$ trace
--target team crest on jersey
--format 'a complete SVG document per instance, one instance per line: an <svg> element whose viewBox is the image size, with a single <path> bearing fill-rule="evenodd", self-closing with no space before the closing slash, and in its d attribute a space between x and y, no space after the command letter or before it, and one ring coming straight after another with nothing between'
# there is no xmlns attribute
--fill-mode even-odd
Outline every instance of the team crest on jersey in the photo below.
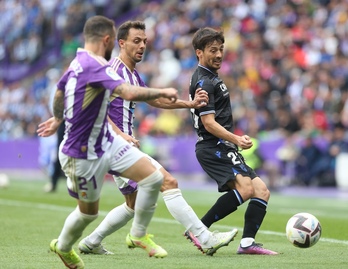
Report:
<svg viewBox="0 0 348 269"><path fill-rule="evenodd" d="M107 67L106 70L106 74L114 80L120 80L121 78L115 71L115 70L110 67Z"/></svg>
<svg viewBox="0 0 348 269"><path fill-rule="evenodd" d="M228 90L225 84L223 83L221 84L220 85L220 89L224 92Z"/></svg>
<svg viewBox="0 0 348 269"><path fill-rule="evenodd" d="M88 199L87 193L85 192L81 192L81 198L84 199Z"/></svg>

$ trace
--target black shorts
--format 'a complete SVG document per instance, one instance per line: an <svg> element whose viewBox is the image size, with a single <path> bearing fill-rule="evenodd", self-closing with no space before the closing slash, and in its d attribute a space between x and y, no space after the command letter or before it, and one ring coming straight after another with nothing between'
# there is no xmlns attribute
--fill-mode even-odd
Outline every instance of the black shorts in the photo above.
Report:
<svg viewBox="0 0 348 269"><path fill-rule="evenodd" d="M236 175L238 174L249 177L253 180L257 175L254 170L247 165L244 160L243 156L234 148L221 143L213 147L202 147L196 148L196 155L197 159L205 172L213 179L217 182L218 186L218 191L221 192L229 191L230 189L227 185L227 183L236 179Z"/></svg>

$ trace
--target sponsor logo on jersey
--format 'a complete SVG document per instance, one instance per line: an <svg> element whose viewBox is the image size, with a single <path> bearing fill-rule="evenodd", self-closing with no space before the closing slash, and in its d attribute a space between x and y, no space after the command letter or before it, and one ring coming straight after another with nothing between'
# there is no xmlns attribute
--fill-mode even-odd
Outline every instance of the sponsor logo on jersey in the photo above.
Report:
<svg viewBox="0 0 348 269"><path fill-rule="evenodd" d="M132 145L128 144L130 145L126 145L125 147L118 151L118 152L115 157L116 162L117 161L121 159L127 151L132 148Z"/></svg>
<svg viewBox="0 0 348 269"><path fill-rule="evenodd" d="M106 70L106 74L114 80L119 80L123 79L115 72L115 70L110 67L107 67Z"/></svg>

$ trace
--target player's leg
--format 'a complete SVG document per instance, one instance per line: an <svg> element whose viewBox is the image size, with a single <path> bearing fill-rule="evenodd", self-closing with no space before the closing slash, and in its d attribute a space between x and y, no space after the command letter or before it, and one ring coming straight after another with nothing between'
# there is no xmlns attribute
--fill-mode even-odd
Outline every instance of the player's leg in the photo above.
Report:
<svg viewBox="0 0 348 269"><path fill-rule="evenodd" d="M112 209L94 231L80 241L78 247L81 253L88 254L110 255L114 252L109 251L102 245L102 241L108 236L115 232L127 224L129 220L133 218L134 214L134 210L128 207L126 203L124 203Z"/></svg>
<svg viewBox="0 0 348 269"><path fill-rule="evenodd" d="M249 203L248 208L245 214L245 222L241 244L238 250L238 254L277 254L277 253L264 249L258 244L254 242L256 233L263 220L266 210L269 192L261 180L257 178L255 173L244 161L243 157L232 147L221 144L215 149L207 149L196 151L197 158L205 171L218 183L219 191L227 191L227 193L223 194L203 217L202 222L208 227L217 221L225 217L233 212L245 201L251 199ZM219 157L214 153L218 150L220 153ZM254 199L256 193L260 196Z"/></svg>
<svg viewBox="0 0 348 269"><path fill-rule="evenodd" d="M129 247L132 248L139 247L144 249L148 252L149 256L159 257L163 257L167 256L167 252L162 248L154 243L151 239L152 235L147 234L147 228L151 220L157 205L158 194L163 180L163 174L153 166L146 156L140 159L123 173L123 174L137 182L138 186L138 190L134 210L134 218L130 232L127 236L126 241Z"/></svg>
<svg viewBox="0 0 348 269"><path fill-rule="evenodd" d="M135 182L125 178L119 177L114 176L114 180L119 189L125 198L126 202L112 209L106 216L103 220L93 232L81 240L78 246L81 253L90 254L109 255L114 253L109 251L101 244L105 237L115 232L127 224L129 220L134 217L134 208L137 191L137 185Z"/></svg>
<svg viewBox="0 0 348 269"><path fill-rule="evenodd" d="M80 207L89 212L94 212L93 208L97 208L98 201L95 202L88 205L79 202L78 200L79 204L74 211L70 213L66 219L63 227L58 239L53 239L50 244L50 248L53 252L57 253L65 265L69 268L84 268L84 264L82 260L76 253L72 247L73 245L78 239L82 234L83 231L88 225L90 223L97 218L98 214L90 214L82 213Z"/></svg>
<svg viewBox="0 0 348 269"><path fill-rule="evenodd" d="M262 223L265 216L269 198L270 197L270 193L265 184L259 177L256 177L251 180L254 189L254 193L250 200L244 216L244 226L242 238L237 253L240 254L248 254L271 255L279 254L278 253L267 249L263 248L261 244L255 243L255 238L258 231ZM240 182L244 180L243 178L238 180Z"/></svg>
<svg viewBox="0 0 348 269"><path fill-rule="evenodd" d="M159 169L165 175L161 189L163 197L169 211L175 219L179 221L186 229L185 235L203 252L212 255L217 249L230 243L236 235L238 231L235 229L229 232L223 233L211 233L204 225L192 209L187 203L183 197L178 185L177 180L156 161L149 157L154 166ZM82 253L103 254L113 254L101 245L102 240L125 225L134 215L134 208L137 186L134 181L124 178L114 176L115 182L126 199L126 204L123 204L111 210L101 223L93 232L79 243L79 248Z"/></svg>
<svg viewBox="0 0 348 269"><path fill-rule="evenodd" d="M210 233L198 217L191 207L186 201L182 195L181 191L178 187L178 181L154 159L150 157L149 158L152 164L158 169L159 169L164 176L163 182L160 190L167 208L173 217L185 227L187 231L191 231L195 236L199 237L201 243L208 240Z"/></svg>
<svg viewBox="0 0 348 269"><path fill-rule="evenodd" d="M178 187L178 182L171 174L162 167L159 170L164 174L164 178L161 190L163 198L168 210L174 218L184 226L186 230L184 234L186 238L192 241L193 243L199 250L208 255L212 255L220 248L229 244L234 238L238 232L236 228L231 231L223 233L213 232L215 233L210 232L198 217L192 208L183 197L181 191ZM159 166L159 164L154 166Z"/></svg>
<svg viewBox="0 0 348 269"><path fill-rule="evenodd" d="M82 234L85 228L94 220L98 217L99 199L100 191L102 187L105 173L108 167L104 165L105 161L104 158L92 161L88 160L78 159L71 158L60 152L59 156L62 163L62 167L67 177L67 184L70 195L77 199L78 205L74 211L69 214L65 221L64 225L58 238L53 240L50 245L51 250L57 253L67 267L72 268L84 268L83 262L81 259L72 248L73 245Z"/></svg>
<svg viewBox="0 0 348 269"><path fill-rule="evenodd" d="M251 198L248 205L247 209L245 213L245 221L241 243L241 246L244 247L251 245L255 238L256 234L262 223L265 216L269 198L269 192L266 186L262 180L258 176L251 181L254 188L254 194ZM238 180L243 181L244 179Z"/></svg>
<svg viewBox="0 0 348 269"><path fill-rule="evenodd" d="M220 196L214 204L201 219L205 226L209 228L214 223L222 219L237 210L237 208L253 195L253 191L251 181L247 182L243 182L243 187L236 187L236 176L233 170L235 168L235 164L231 160L231 155L235 157L236 153L224 145L220 145L215 148L206 148L197 150L196 153L197 159L204 170L211 178L215 180L218 186L218 192L227 192ZM233 158L234 162L240 163L242 161ZM217 150L221 154L216 155Z"/></svg>
<svg viewBox="0 0 348 269"><path fill-rule="evenodd" d="M168 253L159 246L155 244L147 234L147 228L153 216L157 203L159 192L163 179L163 174L153 166L147 156L135 147L130 146L130 144L120 137L118 135L115 139L114 144L116 148L111 152L114 158L110 158L110 173L124 177L129 178L138 183L138 189L137 196L134 208L134 217L130 233L127 237L127 243L129 247L139 247L144 249L148 252L150 256L161 257L165 257Z"/></svg>
<svg viewBox="0 0 348 269"><path fill-rule="evenodd" d="M190 231L198 238L200 242L208 239L210 233L204 225L197 216L191 207L186 201L182 195L181 191L178 187L178 183L176 179L167 171L163 167L159 170L164 174L164 178L161 190L164 201L168 210L174 218L184 226L186 230Z"/></svg>

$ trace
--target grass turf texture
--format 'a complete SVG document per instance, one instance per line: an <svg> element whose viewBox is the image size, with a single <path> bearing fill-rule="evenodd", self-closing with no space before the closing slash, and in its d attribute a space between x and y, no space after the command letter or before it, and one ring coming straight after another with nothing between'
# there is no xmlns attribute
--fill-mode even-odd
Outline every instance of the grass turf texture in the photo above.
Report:
<svg viewBox="0 0 348 269"><path fill-rule="evenodd" d="M347 249L348 245L348 201L330 198L311 198L283 196L273 192L265 220L255 240L263 243L265 247L283 253L276 256L237 255L236 251L242 234L243 218L246 204L239 208L235 213L213 225L210 230L226 231L233 227L239 228L239 233L236 239L227 247L222 248L212 257L203 255L183 236L184 228L172 218L166 208L162 198L158 199L158 206L153 220L150 225L148 232L155 235L154 240L168 251L169 255L163 259L148 258L146 252L139 249L129 250L125 243L125 238L130 229L131 221L122 229L103 240L105 247L116 254L111 256L81 255L87 268L107 269L112 268L140 268L145 269L164 268L168 269L215 268L278 268L282 269L293 268L345 268L348 263ZM75 206L75 201L67 194L64 183L60 182L58 192L47 194L42 191L43 181L21 181L12 179L9 189L0 189L0 268L13 269L65 268L57 255L49 252L49 244L52 239L57 237L67 216ZM323 231L321 240L314 246L308 249L300 249L293 246L287 241L285 234L285 226L289 218L294 214L300 212L309 212L317 217L321 223ZM102 192L102 198L100 202L100 214L98 219L89 225L82 236L89 234L100 222L110 209L123 202L123 198L112 182L106 182ZM219 195L214 189L201 191L183 190L183 195L199 216L202 216ZM77 250L77 244L73 247Z"/></svg>

